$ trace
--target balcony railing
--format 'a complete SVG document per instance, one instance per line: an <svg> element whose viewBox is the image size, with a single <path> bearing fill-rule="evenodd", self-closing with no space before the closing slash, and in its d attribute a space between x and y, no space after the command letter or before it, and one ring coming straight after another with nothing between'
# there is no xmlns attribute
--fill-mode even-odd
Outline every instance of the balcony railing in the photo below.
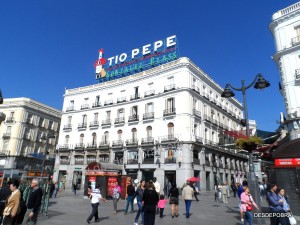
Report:
<svg viewBox="0 0 300 225"><path fill-rule="evenodd" d="M221 162L219 162L219 167L222 168L224 167L224 164Z"/></svg>
<svg viewBox="0 0 300 225"><path fill-rule="evenodd" d="M69 149L69 145L67 144L62 144L64 145L59 145L59 148L60 150L65 149Z"/></svg>
<svg viewBox="0 0 300 225"><path fill-rule="evenodd" d="M126 97L120 97L118 98L117 99L117 103L126 102Z"/></svg>
<svg viewBox="0 0 300 225"><path fill-rule="evenodd" d="M98 127L99 126L99 122L97 121L94 121L90 122L89 128L90 127Z"/></svg>
<svg viewBox="0 0 300 225"><path fill-rule="evenodd" d="M172 158L168 159L170 158L165 158L165 163L176 163L176 159L174 158Z"/></svg>
<svg viewBox="0 0 300 225"><path fill-rule="evenodd" d="M167 91L175 90L175 84L171 84L171 85L164 86L164 92L169 92Z"/></svg>
<svg viewBox="0 0 300 225"><path fill-rule="evenodd" d="M88 109L89 107L89 105L87 104L83 104L82 106L81 104L81 109Z"/></svg>
<svg viewBox="0 0 300 225"><path fill-rule="evenodd" d="M13 117L9 117L6 119L6 123L11 123L15 121L15 118Z"/></svg>
<svg viewBox="0 0 300 225"><path fill-rule="evenodd" d="M300 44L300 36L298 36L293 38L292 37L291 42L292 46L295 46Z"/></svg>
<svg viewBox="0 0 300 225"><path fill-rule="evenodd" d="M63 159L60 159L60 164L63 165L69 165L70 163L70 161L66 159L67 160Z"/></svg>
<svg viewBox="0 0 300 225"><path fill-rule="evenodd" d="M298 80L300 79L300 69L296 69L295 72L295 79Z"/></svg>
<svg viewBox="0 0 300 225"><path fill-rule="evenodd" d="M66 124L68 125L64 125L63 130L71 130L72 128L72 124Z"/></svg>
<svg viewBox="0 0 300 225"><path fill-rule="evenodd" d="M154 164L154 158L144 158L142 163L145 164Z"/></svg>
<svg viewBox="0 0 300 225"><path fill-rule="evenodd" d="M140 94L138 93L135 94L130 96L130 100L133 100L140 99Z"/></svg>
<svg viewBox="0 0 300 225"><path fill-rule="evenodd" d="M196 142L204 144L203 143L203 138L198 136L195 136Z"/></svg>
<svg viewBox="0 0 300 225"><path fill-rule="evenodd" d="M154 119L154 112L151 112L143 114L143 120L152 119Z"/></svg>
<svg viewBox="0 0 300 225"><path fill-rule="evenodd" d="M155 95L155 90L148 90L150 91L146 91L144 94L145 97L147 97Z"/></svg>
<svg viewBox="0 0 300 225"><path fill-rule="evenodd" d="M93 143L87 143L86 148L89 148L92 149L90 148L95 149L97 148L97 144L92 142Z"/></svg>
<svg viewBox="0 0 300 225"><path fill-rule="evenodd" d="M83 165L84 164L84 160L83 159L77 160L75 158L75 165Z"/></svg>
<svg viewBox="0 0 300 225"><path fill-rule="evenodd" d="M152 137L148 137L146 138L142 138L141 140L141 144L153 144L154 142L154 138Z"/></svg>
<svg viewBox="0 0 300 225"><path fill-rule="evenodd" d="M115 119L115 124L118 124L125 123L125 117L119 117Z"/></svg>
<svg viewBox="0 0 300 225"><path fill-rule="evenodd" d="M92 108L94 108L101 107L101 106L100 102L96 102L92 104Z"/></svg>
<svg viewBox="0 0 300 225"><path fill-rule="evenodd" d="M205 114L204 115L204 120L209 121L207 122L211 122L211 117Z"/></svg>
<svg viewBox="0 0 300 225"><path fill-rule="evenodd" d="M102 126L107 125L111 125L111 120L109 119L105 119L107 120L102 120Z"/></svg>
<svg viewBox="0 0 300 225"><path fill-rule="evenodd" d="M11 133L3 133L3 136L1 137L6 138L10 138L11 137Z"/></svg>
<svg viewBox="0 0 300 225"><path fill-rule="evenodd" d="M109 163L109 157L101 157L100 155L99 160L99 162L108 163Z"/></svg>
<svg viewBox="0 0 300 225"><path fill-rule="evenodd" d="M99 143L99 147L108 147L109 145L109 141L103 141Z"/></svg>
<svg viewBox="0 0 300 225"><path fill-rule="evenodd" d="M193 109L193 112L194 116L201 118L201 112L195 109Z"/></svg>
<svg viewBox="0 0 300 225"><path fill-rule="evenodd" d="M175 115L176 113L176 109L174 108L170 108L172 109L165 109L163 112L163 116Z"/></svg>
<svg viewBox="0 0 300 225"><path fill-rule="evenodd" d="M123 146L123 140L114 140L112 144L112 146Z"/></svg>
<svg viewBox="0 0 300 225"><path fill-rule="evenodd" d="M161 142L176 141L177 139L173 133L172 135L162 136L160 138Z"/></svg>
<svg viewBox="0 0 300 225"><path fill-rule="evenodd" d="M77 148L82 149L84 148L84 144L82 143L79 143L75 144L75 149L79 149Z"/></svg>
<svg viewBox="0 0 300 225"><path fill-rule="evenodd" d="M112 99L110 100L106 100L104 103L105 107L107 105L112 105L113 104L113 100Z"/></svg>
<svg viewBox="0 0 300 225"><path fill-rule="evenodd" d="M192 89L198 93L200 93L200 92L199 88L195 85L192 85Z"/></svg>
<svg viewBox="0 0 300 225"><path fill-rule="evenodd" d="M204 141L206 145L214 146L218 146L218 143L214 142L210 140L205 139Z"/></svg>
<svg viewBox="0 0 300 225"><path fill-rule="evenodd" d="M74 111L74 106L70 106L66 108L66 112L70 111Z"/></svg>
<svg viewBox="0 0 300 225"><path fill-rule="evenodd" d="M128 159L127 162L127 164L138 164L138 159Z"/></svg>
<svg viewBox="0 0 300 225"><path fill-rule="evenodd" d="M127 139L126 141L126 145L138 145L138 139Z"/></svg>
<svg viewBox="0 0 300 225"><path fill-rule="evenodd" d="M83 129L87 128L87 123L79 123L77 128L79 129Z"/></svg>
<svg viewBox="0 0 300 225"><path fill-rule="evenodd" d="M139 116L135 114L130 116L129 115L128 122L139 121Z"/></svg>

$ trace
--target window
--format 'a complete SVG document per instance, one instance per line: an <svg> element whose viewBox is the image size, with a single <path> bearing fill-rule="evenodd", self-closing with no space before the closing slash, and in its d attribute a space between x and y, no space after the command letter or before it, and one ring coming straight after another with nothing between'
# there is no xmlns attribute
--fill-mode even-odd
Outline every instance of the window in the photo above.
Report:
<svg viewBox="0 0 300 225"><path fill-rule="evenodd" d="M48 129L53 129L53 121L49 121Z"/></svg>
<svg viewBox="0 0 300 225"><path fill-rule="evenodd" d="M117 135L118 133L118 141L122 141L122 132L123 134L122 130L118 130Z"/></svg>
<svg viewBox="0 0 300 225"><path fill-rule="evenodd" d="M132 131L132 139L135 140L137 139L137 129L136 128L132 128L131 133Z"/></svg>
<svg viewBox="0 0 300 225"><path fill-rule="evenodd" d="M194 124L194 135L197 136L198 136L198 135L197 128L198 130L197 124Z"/></svg>
<svg viewBox="0 0 300 225"><path fill-rule="evenodd" d="M27 122L30 123L34 122L33 121L33 115L32 114L28 114L27 118Z"/></svg>
<svg viewBox="0 0 300 225"><path fill-rule="evenodd" d="M100 95L96 96L95 103L96 106L99 106L100 104L100 96L98 96Z"/></svg>
<svg viewBox="0 0 300 225"><path fill-rule="evenodd" d="M8 149L8 141L5 141L3 144L3 152L1 153L5 153Z"/></svg>
<svg viewBox="0 0 300 225"><path fill-rule="evenodd" d="M70 116L69 115L67 124L70 125L72 122L72 116Z"/></svg>
<svg viewBox="0 0 300 225"><path fill-rule="evenodd" d="M138 91L139 87L134 87L134 93L136 97L137 99L138 97Z"/></svg>
<svg viewBox="0 0 300 225"><path fill-rule="evenodd" d="M97 141L97 134L94 132L92 135L92 146L96 145Z"/></svg>
<svg viewBox="0 0 300 225"><path fill-rule="evenodd" d="M174 124L172 123L170 123L166 126L168 126L168 135L170 138L174 137Z"/></svg>
<svg viewBox="0 0 300 225"><path fill-rule="evenodd" d="M13 127L9 126L6 128L6 133L9 134L11 134L11 128Z"/></svg>
<svg viewBox="0 0 300 225"><path fill-rule="evenodd" d="M138 114L138 106L133 106L131 109L131 115L133 116L137 116Z"/></svg>
<svg viewBox="0 0 300 225"><path fill-rule="evenodd" d="M170 85L174 84L174 77L173 76L171 77L166 78L168 79L169 86Z"/></svg>
<svg viewBox="0 0 300 225"><path fill-rule="evenodd" d="M124 116L124 109L122 108L123 109L119 109L118 112L118 118L123 118Z"/></svg>
<svg viewBox="0 0 300 225"><path fill-rule="evenodd" d="M119 96L124 97L126 93L125 94L125 90L121 90L121 94L120 92L121 95Z"/></svg>
<svg viewBox="0 0 300 225"><path fill-rule="evenodd" d="M87 123L87 115L82 115L82 121L83 125Z"/></svg>
<svg viewBox="0 0 300 225"><path fill-rule="evenodd" d="M13 118L14 116L14 112L10 112L10 116L9 117Z"/></svg>
<svg viewBox="0 0 300 225"><path fill-rule="evenodd" d="M150 138L152 138L152 127L150 126L149 125L146 129L147 135L147 139Z"/></svg>
<svg viewBox="0 0 300 225"><path fill-rule="evenodd" d="M109 139L109 132L107 131L104 132L103 141L104 143L108 143Z"/></svg>
<svg viewBox="0 0 300 225"><path fill-rule="evenodd" d="M197 109L197 100L195 99L193 99L193 109Z"/></svg>
<svg viewBox="0 0 300 225"><path fill-rule="evenodd" d="M69 143L70 136L68 135L66 135L65 138L65 145L68 145Z"/></svg>
<svg viewBox="0 0 300 225"><path fill-rule="evenodd" d="M94 122L97 122L98 121L98 117L99 113L94 113Z"/></svg>
<svg viewBox="0 0 300 225"><path fill-rule="evenodd" d="M148 90L152 90L153 88L153 82L152 82L148 84Z"/></svg>
<svg viewBox="0 0 300 225"><path fill-rule="evenodd" d="M70 100L69 105L70 107L74 107L74 100Z"/></svg>
<svg viewBox="0 0 300 225"><path fill-rule="evenodd" d="M80 145L83 145L84 141L84 134L81 134L80 137Z"/></svg>
<svg viewBox="0 0 300 225"><path fill-rule="evenodd" d="M166 109L168 109L173 110L175 107L175 98L170 98L166 100Z"/></svg>
<svg viewBox="0 0 300 225"><path fill-rule="evenodd" d="M145 109L146 113L153 113L154 109L153 106L153 102L149 103L147 103L146 106L146 111Z"/></svg>
<svg viewBox="0 0 300 225"><path fill-rule="evenodd" d="M106 120L110 120L111 115L111 111L106 111Z"/></svg>

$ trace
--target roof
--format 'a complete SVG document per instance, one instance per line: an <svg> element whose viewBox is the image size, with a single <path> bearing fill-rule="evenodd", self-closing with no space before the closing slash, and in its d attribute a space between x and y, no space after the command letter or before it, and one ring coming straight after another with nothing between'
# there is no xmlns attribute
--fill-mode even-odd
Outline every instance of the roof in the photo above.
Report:
<svg viewBox="0 0 300 225"><path fill-rule="evenodd" d="M281 145L276 149L272 155L273 155L273 158L300 158L300 138L299 138L291 141L289 141Z"/></svg>

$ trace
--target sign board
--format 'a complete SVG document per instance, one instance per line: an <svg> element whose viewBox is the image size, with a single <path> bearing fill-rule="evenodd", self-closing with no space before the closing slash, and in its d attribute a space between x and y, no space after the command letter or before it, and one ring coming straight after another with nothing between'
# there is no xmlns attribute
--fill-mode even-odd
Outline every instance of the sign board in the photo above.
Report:
<svg viewBox="0 0 300 225"><path fill-rule="evenodd" d="M300 166L300 158L287 158L285 159L275 159L275 166Z"/></svg>
<svg viewBox="0 0 300 225"><path fill-rule="evenodd" d="M98 79L100 83L124 77L155 67L174 60L179 57L179 51L178 51L176 35L174 35L162 40L159 40L153 43L144 45L140 48L135 48L129 52L118 55L113 56L109 58L104 58L104 50L103 48L99 50L99 55L94 65L96 72L96 79Z"/></svg>

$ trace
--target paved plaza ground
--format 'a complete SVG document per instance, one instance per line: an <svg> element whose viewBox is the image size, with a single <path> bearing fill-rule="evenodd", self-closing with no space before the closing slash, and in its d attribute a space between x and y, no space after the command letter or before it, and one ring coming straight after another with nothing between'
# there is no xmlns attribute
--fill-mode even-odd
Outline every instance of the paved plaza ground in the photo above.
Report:
<svg viewBox="0 0 300 225"><path fill-rule="evenodd" d="M156 224L160 225L167 224L177 225L186 224L220 225L235 225L242 224L239 217L238 206L238 198L231 197L228 204L216 203L214 200L213 192L202 192L199 197L200 201L199 202L193 201L191 208L191 215L189 219L185 219L185 206L183 201L181 200L179 204L179 210L180 216L177 218L171 218L171 208L169 204L166 205L164 218L160 218L156 215ZM40 216L38 224L41 225L78 225L87 224L86 220L92 209L90 203L90 199L84 199L81 194L75 195L71 192L66 191L60 196L58 198L50 199L50 204L47 216ZM93 225L99 224L100 225L113 225L126 224L133 225L136 213L124 215L124 210L126 202L125 200L121 200L118 204L118 213L113 215L113 205L111 199L107 204L103 203L99 207L99 216L101 221L96 223L95 224L94 220L90 223ZM266 202L262 201L263 209L266 209ZM266 224L269 224L268 219Z"/></svg>

